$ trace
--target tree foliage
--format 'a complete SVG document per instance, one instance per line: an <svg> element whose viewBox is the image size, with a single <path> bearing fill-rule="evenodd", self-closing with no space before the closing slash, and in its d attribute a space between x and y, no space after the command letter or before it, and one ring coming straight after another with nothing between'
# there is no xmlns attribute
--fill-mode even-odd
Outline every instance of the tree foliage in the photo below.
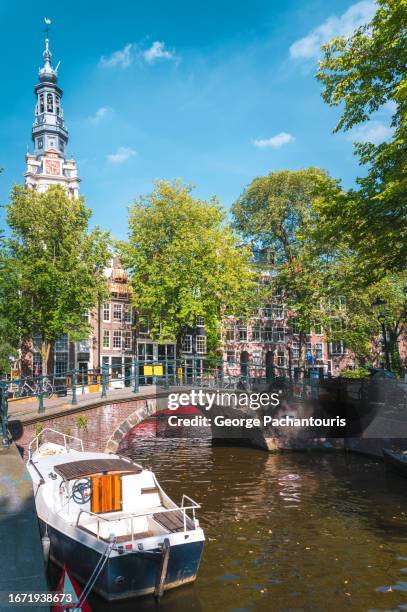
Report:
<svg viewBox="0 0 407 612"><path fill-rule="evenodd" d="M320 201L340 195L340 186L325 171L317 168L308 168L296 171L285 170L271 173L265 176L255 178L244 191L242 195L232 208L236 227L246 239L267 252L269 264L272 266L274 274L271 290L283 290L289 302L289 308L296 310L298 328L309 329L311 322L315 319L318 308L323 260L321 257L310 256L310 233L315 224L315 212Z"/></svg>
<svg viewBox="0 0 407 612"><path fill-rule="evenodd" d="M236 226L245 238L270 254L267 264L273 271L271 286L266 290L270 293L282 291L287 310L295 320L300 339L300 350L304 348L306 334L317 325L323 327L325 339L329 342L344 342L360 363L364 364L374 358L374 340L380 334L382 320L386 325L396 368L398 340L403 330L402 322L405 317L405 294L406 278L405 273L388 273L377 280L372 276L367 284L360 283L360 270L364 268L364 261L360 254L352 250L347 239L338 229L334 240L328 242L321 228L326 220L325 209L334 203L346 201L348 195L325 171L313 168L296 171L279 171L253 180L233 207L233 212ZM372 306L378 297L386 302L385 313L378 313Z"/></svg>
<svg viewBox="0 0 407 612"><path fill-rule="evenodd" d="M85 206L83 199L71 199L60 186L49 188L44 194L21 187L14 187L6 218L12 234L3 243L0 259L2 267L2 281L0 285L0 319L8 328L12 338L21 342L35 335L41 335L43 372L45 374L51 344L62 335L69 334L72 341L89 337L89 326L84 315L105 295L106 287L103 270L108 258L108 236L97 228L89 233L88 224L91 213Z"/></svg>
<svg viewBox="0 0 407 612"><path fill-rule="evenodd" d="M249 297L254 288L253 277L249 264L250 253L247 248L239 244L236 237L225 222L225 213L215 198L209 201L193 198L190 187L179 181L174 182L158 181L153 192L135 201L129 212L129 243L122 245L123 262L130 272L134 303L148 317L152 336L161 340L179 340L182 332L187 327L195 327L196 317L204 317L211 350L216 350L224 307L241 310L248 306Z"/></svg>
<svg viewBox="0 0 407 612"><path fill-rule="evenodd" d="M370 23L361 27L349 38L334 38L323 47L324 53L317 76L324 85L323 98L330 105L342 105L342 113L334 131L347 130L370 119L374 113L385 106L393 111L392 119L393 135L389 140L380 144L366 143L357 143L355 147L361 163L367 166L367 175L358 180L358 189L350 191L347 198L327 201L321 217L321 232L326 240L334 241L339 232L347 238L349 246L364 258L367 283L373 278L377 279L391 271L399 272L406 268L407 254L407 81L406 75L407 59L407 0L378 0L376 13Z"/></svg>

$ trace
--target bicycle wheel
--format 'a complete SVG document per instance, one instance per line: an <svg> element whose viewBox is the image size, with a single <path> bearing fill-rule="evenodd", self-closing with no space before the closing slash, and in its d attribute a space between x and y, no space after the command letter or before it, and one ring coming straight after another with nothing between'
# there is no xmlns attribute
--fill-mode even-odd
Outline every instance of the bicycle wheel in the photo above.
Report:
<svg viewBox="0 0 407 612"><path fill-rule="evenodd" d="M49 397L50 396L52 395L53 391L53 387L49 380L44 380L43 383L43 394Z"/></svg>

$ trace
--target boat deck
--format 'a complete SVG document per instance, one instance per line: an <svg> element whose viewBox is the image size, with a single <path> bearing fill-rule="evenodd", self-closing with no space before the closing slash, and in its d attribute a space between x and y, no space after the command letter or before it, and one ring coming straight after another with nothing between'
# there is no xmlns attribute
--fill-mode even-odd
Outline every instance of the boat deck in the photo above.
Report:
<svg viewBox="0 0 407 612"><path fill-rule="evenodd" d="M90 519L77 525L79 529L103 541L109 541L110 534L114 534L118 543L128 542L134 540L138 540L156 536L160 534L180 532L184 530L184 513L180 510L174 510L174 512L164 512L165 508L162 506L153 509L149 519L145 516L134 517L134 521L126 514L105 515L101 514L97 519L94 514ZM195 526L193 520L186 516L185 525L186 530L194 530Z"/></svg>
<svg viewBox="0 0 407 612"><path fill-rule="evenodd" d="M184 517L183 512L179 511L177 512L165 513L163 512L154 514L153 517L155 520L157 522L170 532L176 532L184 530ZM186 517L186 529L190 530L194 529L194 524L192 520L188 517Z"/></svg>

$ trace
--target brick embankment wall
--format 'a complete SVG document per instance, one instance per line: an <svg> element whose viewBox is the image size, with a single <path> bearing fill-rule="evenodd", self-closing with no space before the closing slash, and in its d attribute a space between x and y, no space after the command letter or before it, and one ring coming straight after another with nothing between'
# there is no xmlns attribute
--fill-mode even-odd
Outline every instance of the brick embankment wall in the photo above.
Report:
<svg viewBox="0 0 407 612"><path fill-rule="evenodd" d="M155 410L155 399L141 399L113 404L104 405L71 414L56 416L40 423L43 429L48 428L80 438L85 451L93 451L104 452L111 436L116 434L116 438L121 437L116 433L128 420L131 415L140 413L144 414L151 413ZM26 424L22 436L16 440L16 444L24 448L24 458L27 459L28 444L36 435L35 424ZM60 443L61 437L52 437L52 433L47 433L47 439ZM77 448L73 442L72 447Z"/></svg>

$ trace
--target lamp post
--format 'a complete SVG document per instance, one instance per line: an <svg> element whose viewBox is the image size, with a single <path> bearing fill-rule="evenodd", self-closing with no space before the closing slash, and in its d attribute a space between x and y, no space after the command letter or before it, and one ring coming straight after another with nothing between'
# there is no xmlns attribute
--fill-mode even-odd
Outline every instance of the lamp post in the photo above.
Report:
<svg viewBox="0 0 407 612"><path fill-rule="evenodd" d="M373 304L373 308L378 312L378 319L380 322L382 330L383 342L384 348L386 369L390 370L391 367L390 362L390 358L387 340L386 326L385 323L386 320L384 308L387 303L385 299L377 298Z"/></svg>

